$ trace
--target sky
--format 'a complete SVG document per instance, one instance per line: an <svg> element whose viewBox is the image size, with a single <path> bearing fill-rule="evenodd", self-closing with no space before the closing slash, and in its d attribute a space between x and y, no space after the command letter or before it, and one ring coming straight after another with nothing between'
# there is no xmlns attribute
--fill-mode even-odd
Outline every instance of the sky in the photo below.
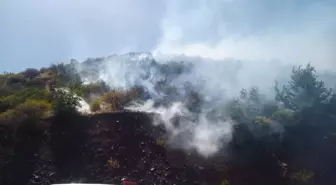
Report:
<svg viewBox="0 0 336 185"><path fill-rule="evenodd" d="M336 69L336 0L190 0L101 0L97 1L81 0L0 0L0 71L19 71L29 67L41 67L75 58L81 60L90 57L99 57L117 53L123 53L133 51L150 51L157 54L173 55L180 54L218 59L229 58L252 61L267 60L288 63L302 64L312 62L315 66L326 69Z"/></svg>

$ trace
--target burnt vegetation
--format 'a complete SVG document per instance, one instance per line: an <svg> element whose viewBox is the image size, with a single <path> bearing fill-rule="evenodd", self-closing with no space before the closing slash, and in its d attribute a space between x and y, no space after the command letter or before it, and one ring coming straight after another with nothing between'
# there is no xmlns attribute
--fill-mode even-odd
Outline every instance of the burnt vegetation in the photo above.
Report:
<svg viewBox="0 0 336 185"><path fill-rule="evenodd" d="M71 182L104 183L117 182L123 175L133 178L141 184L214 184L222 185L297 184L314 184L329 185L336 184L336 95L332 89L328 89L316 74L314 67L310 65L294 67L288 83L284 85L274 84L275 95L273 100L265 100L257 88L243 89L240 94L223 108L236 123L233 138L224 152L206 160L195 153L188 154L182 151L170 149L163 140L165 130L160 127L154 127L151 123L151 115L140 113L122 112L124 107L134 100L146 97L146 92L138 86L128 90L112 89L103 82L84 84L74 68L77 63L73 62L69 64L59 64L40 69L28 69L20 73L2 73L0 77L0 184L45 184ZM79 95L91 104L91 115L82 115L76 111L79 104ZM189 92L188 101L191 109L196 109L203 101L198 92ZM178 91L175 87L169 87L169 77L156 86L163 89L166 93ZM171 70L167 66L161 70Z"/></svg>

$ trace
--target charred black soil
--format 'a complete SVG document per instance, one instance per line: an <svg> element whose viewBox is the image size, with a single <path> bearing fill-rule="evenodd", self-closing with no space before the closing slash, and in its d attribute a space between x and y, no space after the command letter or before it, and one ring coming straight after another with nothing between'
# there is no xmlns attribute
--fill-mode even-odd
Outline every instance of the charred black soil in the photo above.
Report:
<svg viewBox="0 0 336 185"><path fill-rule="evenodd" d="M123 113L104 114L88 116L61 116L42 121L42 126L27 132L14 140L12 132L5 127L1 127L2 136L1 141L4 149L1 153L1 173L0 184L6 185L23 184L36 184L43 185L55 183L111 183L118 182L124 176L133 179L141 184L191 184L226 185L227 181L231 185L293 184L289 177L291 156L280 152L276 155L266 151L259 156L248 162L229 156L239 152L246 153L243 148L233 145L234 150L231 154L223 155L207 160L193 153L188 153L162 146L158 141L165 133L163 128L151 126L151 115L140 113L123 112ZM322 184L331 184L335 183L331 170L323 177ZM331 166L335 165L335 160L330 158Z"/></svg>

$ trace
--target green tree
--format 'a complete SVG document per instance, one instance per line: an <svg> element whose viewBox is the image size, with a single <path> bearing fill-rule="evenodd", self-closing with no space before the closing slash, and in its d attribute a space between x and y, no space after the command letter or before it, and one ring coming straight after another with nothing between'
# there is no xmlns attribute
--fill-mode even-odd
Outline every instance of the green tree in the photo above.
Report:
<svg viewBox="0 0 336 185"><path fill-rule="evenodd" d="M53 73L57 74L57 85L60 87L64 86L71 87L77 87L81 86L82 82L80 78L79 74L76 73L76 67L70 64L66 64L60 63L61 64L53 65L50 68L50 69Z"/></svg>
<svg viewBox="0 0 336 185"><path fill-rule="evenodd" d="M276 100L282 102L285 107L295 111L321 103L327 102L330 98L332 94L332 90L326 88L323 81L319 81L315 73L315 68L309 64L304 68L300 67L294 67L292 71L291 79L288 84L280 88L277 82L275 86L276 96Z"/></svg>

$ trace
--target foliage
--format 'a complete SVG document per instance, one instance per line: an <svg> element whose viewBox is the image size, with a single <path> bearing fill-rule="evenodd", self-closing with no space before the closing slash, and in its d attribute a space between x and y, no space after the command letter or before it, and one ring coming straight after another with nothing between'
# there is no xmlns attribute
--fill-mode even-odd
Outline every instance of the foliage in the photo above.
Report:
<svg viewBox="0 0 336 185"><path fill-rule="evenodd" d="M73 84L69 86L69 87L73 93L77 94L77 95L82 97L85 99L89 99L91 98L90 95L100 96L105 95L103 94L107 92L110 90L108 86L104 83L106 82L97 82L95 83L91 83L83 85L84 84Z"/></svg>
<svg viewBox="0 0 336 185"><path fill-rule="evenodd" d="M253 122L260 125L269 125L273 123L273 120L264 116L257 116L254 120Z"/></svg>
<svg viewBox="0 0 336 185"><path fill-rule="evenodd" d="M95 100L91 103L90 108L90 109L92 112L96 112L101 110L101 102L98 98L97 100Z"/></svg>
<svg viewBox="0 0 336 185"><path fill-rule="evenodd" d="M40 73L40 75L36 78L38 78L44 81L52 80L52 79L56 78L56 73L51 72L53 71L47 70L45 71Z"/></svg>
<svg viewBox="0 0 336 185"><path fill-rule="evenodd" d="M56 114L63 113L73 113L77 112L77 110L76 108L80 106L80 102L79 104L80 99L79 97L72 93L62 89L60 89L56 91L53 104L53 109Z"/></svg>
<svg viewBox="0 0 336 185"><path fill-rule="evenodd" d="M291 177L292 180L295 181L304 183L308 183L309 182L314 178L315 174L314 172L306 170L307 169L302 169L304 170L301 170L292 174Z"/></svg>
<svg viewBox="0 0 336 185"><path fill-rule="evenodd" d="M70 87L80 87L82 83L79 74L76 73L76 70L74 66L70 64L66 64L60 63L61 64L52 65L50 68L51 71L55 74L57 74L57 86L60 87L65 87L63 86Z"/></svg>
<svg viewBox="0 0 336 185"><path fill-rule="evenodd" d="M51 103L48 102L44 100L39 100L29 99L22 103L20 104L13 109L10 109L0 114L0 119L1 121L9 123L14 122L20 122L27 119L34 120L42 118L47 115L48 111L49 113L51 109Z"/></svg>
<svg viewBox="0 0 336 185"><path fill-rule="evenodd" d="M120 168L120 164L119 161L111 158L107 161L108 166L112 168Z"/></svg>
<svg viewBox="0 0 336 185"><path fill-rule="evenodd" d="M222 180L220 185L229 185L230 184L228 180L227 179L223 179L225 180Z"/></svg>
<svg viewBox="0 0 336 185"><path fill-rule="evenodd" d="M28 88L28 87L23 89L14 91L10 95L6 96L0 97L0 111L5 111L8 109L13 108L20 104L20 103L24 102L28 99L42 100L51 101L52 97L51 93L48 91L44 89L43 90L36 88Z"/></svg>
<svg viewBox="0 0 336 185"><path fill-rule="evenodd" d="M40 68L39 72L40 70L40 73L44 73L49 71L49 69L45 67L41 67L43 68Z"/></svg>
<svg viewBox="0 0 336 185"><path fill-rule="evenodd" d="M32 79L26 82L26 86L34 87L38 87L43 88L45 87L45 82L41 79Z"/></svg>
<svg viewBox="0 0 336 185"><path fill-rule="evenodd" d="M288 109L280 109L276 111L272 114L272 119L273 119L281 123L285 124L292 123L294 120L294 112Z"/></svg>
<svg viewBox="0 0 336 185"><path fill-rule="evenodd" d="M161 138L157 138L156 141L156 145L163 146L165 145L165 141Z"/></svg>
<svg viewBox="0 0 336 185"><path fill-rule="evenodd" d="M28 99L28 100L21 104L16 107L15 110L16 111L22 116L36 119L34 118L41 118L46 115L46 112L51 110L51 103L48 102L44 100L38 100Z"/></svg>
<svg viewBox="0 0 336 185"><path fill-rule="evenodd" d="M134 99L138 97L138 90L136 89L132 89L127 91L119 90L112 90L106 93L102 96L101 100L107 104L110 111L117 111L122 109L126 104L130 102Z"/></svg>
<svg viewBox="0 0 336 185"><path fill-rule="evenodd" d="M285 107L295 111L300 110L306 107L310 107L317 104L322 103L328 102L332 93L331 89L327 89L324 85L324 82L317 80L317 76L315 74L315 68L309 64L304 68L300 67L294 67L292 71L291 79L288 84L283 86L281 90L277 83L275 87L276 93L276 100L283 102Z"/></svg>
<svg viewBox="0 0 336 185"><path fill-rule="evenodd" d="M102 97L102 101L108 104L110 111L116 111L121 109L121 107L125 102L125 93L121 91L114 90L109 92L108 92L103 95Z"/></svg>
<svg viewBox="0 0 336 185"><path fill-rule="evenodd" d="M18 117L17 111L16 113L13 109L9 109L11 110L8 110L4 112L0 113L0 122L3 123L10 123L16 121L16 120Z"/></svg>
<svg viewBox="0 0 336 185"><path fill-rule="evenodd" d="M263 109L263 106L262 102L263 98L258 89L256 88L251 88L250 90L244 89L242 89L240 93L240 97L233 100L228 104L228 111L230 112L230 116L236 121L240 123L244 123L251 122L258 116L262 113Z"/></svg>
<svg viewBox="0 0 336 185"><path fill-rule="evenodd" d="M37 77L40 73L40 71L36 69L32 68L30 68L26 69L23 73L24 77L30 79Z"/></svg>
<svg viewBox="0 0 336 185"><path fill-rule="evenodd" d="M14 75L10 75L9 74L7 83L11 84L20 83L24 83L26 80L24 76L25 75L19 74L12 74Z"/></svg>

